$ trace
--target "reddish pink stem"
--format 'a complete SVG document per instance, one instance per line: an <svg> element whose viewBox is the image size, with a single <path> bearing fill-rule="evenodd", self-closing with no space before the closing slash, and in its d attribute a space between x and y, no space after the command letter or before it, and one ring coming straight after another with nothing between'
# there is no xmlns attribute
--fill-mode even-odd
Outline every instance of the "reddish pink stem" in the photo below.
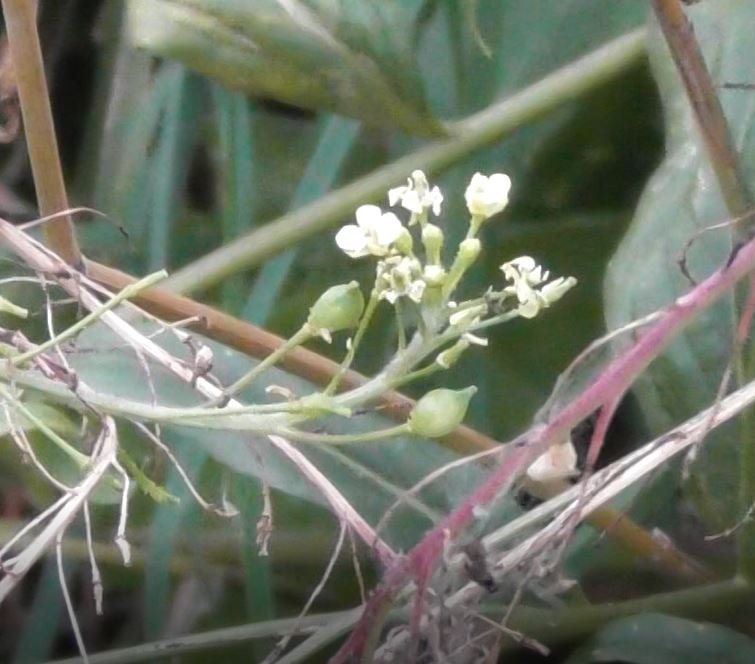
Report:
<svg viewBox="0 0 755 664"><path fill-rule="evenodd" d="M601 450L604 443L608 428L615 412L621 399L622 393L603 405L600 410L591 438L585 463L587 474L591 473L594 469Z"/></svg>
<svg viewBox="0 0 755 664"><path fill-rule="evenodd" d="M729 262L693 289L670 305L655 324L642 333L634 344L611 362L580 394L564 407L546 424L536 425L507 445L507 453L501 463L486 480L437 526L423 537L406 556L387 570L383 582L368 600L362 617L349 638L332 660L335 664L344 663L351 657L360 658L368 639L373 621L391 599L396 591L418 574L422 580L428 575L442 553L445 536L453 538L473 520L475 507L487 505L509 488L515 480L550 444L563 439L577 423L605 404L619 399L637 377L689 323L694 317L729 290L755 266L755 239L738 249Z"/></svg>

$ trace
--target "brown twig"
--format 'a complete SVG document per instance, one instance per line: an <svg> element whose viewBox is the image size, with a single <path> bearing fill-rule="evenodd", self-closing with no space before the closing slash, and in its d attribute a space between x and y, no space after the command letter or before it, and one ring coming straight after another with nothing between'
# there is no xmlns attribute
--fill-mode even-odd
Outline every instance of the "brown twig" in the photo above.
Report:
<svg viewBox="0 0 755 664"><path fill-rule="evenodd" d="M705 144L728 210L732 216L738 217L747 213L753 203L740 169L736 151L733 145L724 113L691 24L679 0L653 0L654 10L680 75Z"/></svg>
<svg viewBox="0 0 755 664"><path fill-rule="evenodd" d="M209 306L160 288L151 288L134 301L165 321L173 321L196 318L198 322L192 325L194 329L253 357L265 357L283 343L283 339L278 336ZM282 368L319 385L326 385L340 369L339 364L312 351L298 347L284 357L280 364ZM462 454L467 454L491 448L498 444L495 440L466 426L462 426L443 440L446 446ZM118 291L135 280L132 276L110 267L85 259L86 273L92 278ZM381 400L382 412L397 420L405 420L415 401L398 392L392 391L385 394ZM367 381L366 377L350 369L343 377L342 386L348 389L356 387Z"/></svg>
<svg viewBox="0 0 755 664"><path fill-rule="evenodd" d="M26 140L40 212L44 216L69 208L55 132L36 22L36 0L2 0L2 5L11 57L15 72ZM45 226L45 239L49 247L69 264L80 265L81 255L71 218L66 216L51 222Z"/></svg>
<svg viewBox="0 0 755 664"><path fill-rule="evenodd" d="M753 208L753 200L739 165L739 159L729 132L727 121L694 33L693 27L678 0L653 0L653 6L681 78L708 151L709 158L730 216L736 219L748 215ZM755 467L755 442L753 438L751 421L746 416L741 419L740 494L741 509L746 512L755 501L755 479L752 474ZM752 552L755 547L755 523L744 523L739 534L739 561L741 573L750 580L755 579L755 567ZM732 366L739 386L745 383L746 370L737 336L733 339ZM741 246L753 236L752 222L735 229L738 243L734 246L729 261L733 260ZM755 292L755 273L750 273L748 286L750 302ZM728 373L718 392L723 393ZM739 321L740 326L744 324L746 314Z"/></svg>

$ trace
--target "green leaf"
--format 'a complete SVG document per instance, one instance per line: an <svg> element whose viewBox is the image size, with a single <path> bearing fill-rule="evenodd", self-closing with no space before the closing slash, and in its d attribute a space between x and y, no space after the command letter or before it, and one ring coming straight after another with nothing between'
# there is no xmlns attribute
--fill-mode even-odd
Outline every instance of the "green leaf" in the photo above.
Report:
<svg viewBox="0 0 755 664"><path fill-rule="evenodd" d="M646 187L630 227L609 266L605 284L606 321L613 330L652 311L667 306L691 287L677 263L688 241L695 239L687 252L687 269L698 282L725 262L732 246L731 233L728 228L697 234L707 227L726 220L728 216L686 97L660 31L654 27L650 39L651 61L665 108L667 155ZM730 354L735 314L733 297L727 297L698 317L636 383L634 389L649 425L654 432L661 432L711 404ZM747 79L751 71L751 55L755 46L755 34L749 27L755 19L755 4L726 0L714 3L701 3L688 9L715 85ZM703 447L691 486L701 515L711 515L714 526L730 525L738 513L736 485L739 443L733 427L718 433ZM755 166L755 110L750 92L720 89L719 94L747 179L752 183Z"/></svg>
<svg viewBox="0 0 755 664"><path fill-rule="evenodd" d="M438 443L411 436L401 436L385 441L334 447L307 445L299 447L305 454L346 497L363 516L373 523L409 488L437 468L458 458ZM234 472L265 479L271 487L318 504L326 503L320 492L301 475L300 471L261 434L172 425L162 425L162 438L172 449L203 450ZM82 335L80 343L91 351L71 359L82 381L106 393L151 404L150 390L145 389L145 380L152 381L158 405L198 405L203 399L189 386L155 367L146 378L143 367L130 350L119 349L99 330L93 328ZM415 496L406 497L403 508L398 510L387 532L392 543L402 546L410 545L428 525L433 523L477 485L485 474L478 466L470 465L453 471ZM366 413L349 418L330 416L317 420L313 425L335 434L373 430L387 427L393 423L377 413ZM274 368L265 373L261 385L252 387L241 395L246 403L268 403L270 398L263 389L268 385L282 385L303 396L316 389L310 384ZM216 343L204 340L215 352L213 374L224 384L230 384L243 374L253 361ZM162 335L156 339L178 357L189 360L186 347ZM173 509L169 504L158 509ZM175 494L169 482L167 490Z"/></svg>
<svg viewBox="0 0 755 664"><path fill-rule="evenodd" d="M410 132L427 135L443 134L442 125L430 116L425 105L422 82L418 75L411 52L416 19L424 0L334 3L326 0L294 0L284 3L267 0L129 0L129 19L133 43L156 54L177 59L205 74L219 79L229 86L256 95L307 108L329 110L359 118L369 123L396 126Z"/></svg>
<svg viewBox="0 0 755 664"><path fill-rule="evenodd" d="M229 242L248 230L255 216L257 200L255 164L255 136L252 130L252 118L254 109L244 95L230 90L214 82L211 88L217 126L218 142L217 172L220 183L220 212L224 242ZM244 299L245 281L242 275L237 275L223 283L223 308L230 313L237 313Z"/></svg>
<svg viewBox="0 0 755 664"><path fill-rule="evenodd" d="M724 662L728 664L745 664L755 661L755 641L731 629L710 623L696 622L663 614L647 613L617 620L605 626L567 660L567 664L586 664L594 662L621 662L629 664L708 664L712 662Z"/></svg>

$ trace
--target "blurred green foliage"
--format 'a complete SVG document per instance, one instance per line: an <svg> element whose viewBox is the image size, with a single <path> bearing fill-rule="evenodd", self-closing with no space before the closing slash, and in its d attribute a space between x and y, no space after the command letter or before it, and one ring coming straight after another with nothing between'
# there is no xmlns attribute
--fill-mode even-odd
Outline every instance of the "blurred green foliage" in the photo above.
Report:
<svg viewBox="0 0 755 664"><path fill-rule="evenodd" d="M128 232L128 242L106 221L88 219L79 225L87 255L139 274L164 266L181 267L319 197L453 130L453 122L516 92L646 21L645 0L532 2L528 0L299 1L131 0L127 3L68 1L40 6L43 43L52 60L51 78L73 201L101 209ZM656 29L651 34L652 70L643 62L545 117L462 157L432 178L447 196L442 218L449 247L466 232L462 191L473 172L507 172L514 182L511 207L483 230L485 253L467 285L471 294L500 281L499 264L528 253L557 275L576 275L580 287L544 317L490 331L490 348L470 352L452 373L414 386L416 396L434 387L478 386L467 421L503 441L530 423L569 360L601 333L673 300L685 286L674 259L694 230L726 218L669 59ZM95 650L117 647L167 635L291 615L300 608L327 562L338 528L316 491L273 449L250 452L244 435L166 426L164 436L205 493L226 495L242 513L230 526L204 515L188 498L174 470L152 458L134 430L122 431L122 443L183 502L178 506L134 496L132 535L143 552L137 577L106 565L106 606L111 622L87 615L87 640ZM203 291L197 274L201 298L285 336L295 332L320 293L334 283L370 279L369 266L342 256L329 232L306 237L280 254ZM731 302L704 317L638 384L638 403L621 409L607 453L626 450L649 431L659 432L708 403L729 350ZM454 456L434 442L403 438L361 447L305 450L367 518L374 523L405 489ZM717 83L750 77L752 8L729 0L695 7L696 28ZM32 589L17 640L4 627L0 658L28 663L74 650L55 628L61 607L49 599L56 578L47 565ZM478 483L484 471L467 466L408 501L386 530L391 543L406 548ZM679 501L677 472L669 470L632 498L632 513L643 521L701 539L696 519L710 511L698 500L691 529L678 525L687 504ZM566 559L589 597L597 569L596 595L633 561L592 533L580 533ZM661 661L633 656L638 642L659 640L659 616L640 616L605 627L575 653L573 662L590 661L599 647L622 661ZM98 355L81 353L76 370L92 384L146 400L142 368L131 355L103 349ZM734 514L734 432L728 445L714 445L698 473L719 512ZM728 90L722 99L752 180L752 92ZM386 312L380 312L356 367L367 374L380 368L395 350L396 334ZM20 147L2 152L2 185L29 216L30 178ZM271 560L257 556L254 527L262 508L259 477L274 488L275 522ZM338 560L338 573L315 608L322 611L351 606L360 598L347 560ZM680 621L667 628L712 647L753 649L744 636ZM692 272L705 274L726 254L729 238L723 234L702 236L691 251ZM225 381L238 378L249 360L215 345L217 374ZM192 390L155 375L157 393L172 403L186 402ZM17 466L2 458L0 487L16 485ZM274 369L270 382L305 390L304 381ZM378 413L368 413L349 426L369 429L386 424ZM249 646L226 646L224 658L249 661ZM520 509L508 498L493 519L505 520ZM101 506L97 523L107 529L115 510ZM730 554L702 545L698 553L727 561ZM80 338L80 345L97 348L97 330ZM659 589L654 576L631 594ZM332 218L333 230L350 219ZM206 661L201 653L180 661ZM66 94L78 84L85 94Z"/></svg>

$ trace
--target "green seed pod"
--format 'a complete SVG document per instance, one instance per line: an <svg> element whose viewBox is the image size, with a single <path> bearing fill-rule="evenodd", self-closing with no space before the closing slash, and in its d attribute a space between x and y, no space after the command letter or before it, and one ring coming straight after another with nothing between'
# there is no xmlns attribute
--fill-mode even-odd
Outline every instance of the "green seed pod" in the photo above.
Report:
<svg viewBox="0 0 755 664"><path fill-rule="evenodd" d="M470 400L477 390L476 386L471 386L462 390L438 389L430 391L419 400L410 415L408 423L411 432L421 436L436 438L444 436L452 432L464 419Z"/></svg>
<svg viewBox="0 0 755 664"><path fill-rule="evenodd" d="M356 327L359 321L365 306L364 299L358 283L353 281L347 284L342 284L334 286L325 291L311 308L307 322L314 333L323 336L327 341L332 332Z"/></svg>

